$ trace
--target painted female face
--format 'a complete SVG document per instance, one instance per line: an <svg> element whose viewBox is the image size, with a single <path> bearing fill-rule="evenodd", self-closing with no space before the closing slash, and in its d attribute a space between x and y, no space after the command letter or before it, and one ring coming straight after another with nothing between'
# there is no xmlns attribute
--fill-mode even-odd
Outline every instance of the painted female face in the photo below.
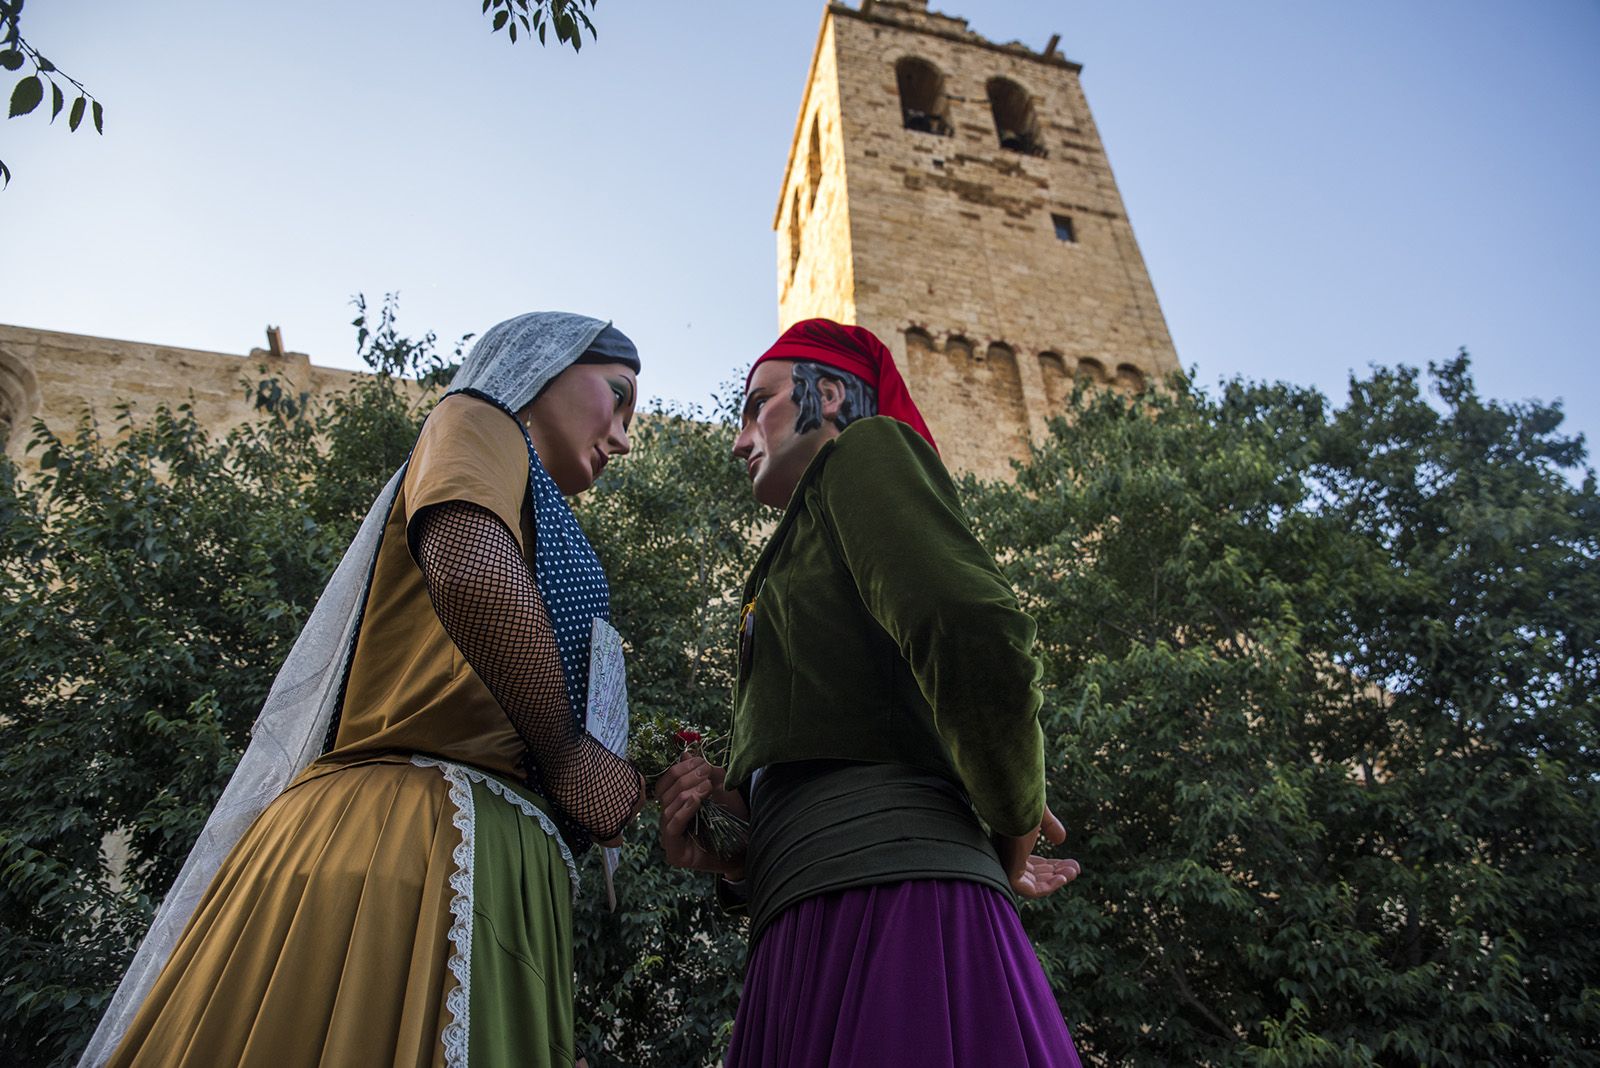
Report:
<svg viewBox="0 0 1600 1068"><path fill-rule="evenodd" d="M611 457L630 452L628 432L636 401L636 376L632 369L624 363L578 364L567 367L535 400L518 412L532 439L540 461L564 495L576 495L591 487Z"/></svg>
<svg viewBox="0 0 1600 1068"><path fill-rule="evenodd" d="M732 453L746 464L754 495L761 504L781 508L787 507L796 485L825 442L839 435L834 420L842 400L842 386L825 378L819 387L823 392L822 427L803 433L796 431L798 408L793 399L793 361L773 359L757 365L750 379L741 418L741 428Z"/></svg>

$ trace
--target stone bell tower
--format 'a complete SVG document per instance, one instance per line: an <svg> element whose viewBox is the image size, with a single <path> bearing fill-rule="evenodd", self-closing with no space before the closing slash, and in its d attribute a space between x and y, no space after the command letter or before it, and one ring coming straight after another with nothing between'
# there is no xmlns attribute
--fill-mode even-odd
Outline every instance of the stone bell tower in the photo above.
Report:
<svg viewBox="0 0 1600 1068"><path fill-rule="evenodd" d="M1080 66L1057 53L1055 37L1041 53L1017 43L998 45L969 30L965 20L928 11L927 0L862 0L859 8L830 2L823 17L776 212L780 327L817 315L869 327L893 350L951 469L1001 477L1062 404L1077 376L1120 389L1140 389L1180 369L1162 314L1079 81Z"/></svg>

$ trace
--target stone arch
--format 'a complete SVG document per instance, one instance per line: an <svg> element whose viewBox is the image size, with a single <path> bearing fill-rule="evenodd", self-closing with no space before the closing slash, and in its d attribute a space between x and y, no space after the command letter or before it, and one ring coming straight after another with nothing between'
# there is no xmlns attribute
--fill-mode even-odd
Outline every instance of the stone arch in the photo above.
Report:
<svg viewBox="0 0 1600 1068"><path fill-rule="evenodd" d="M906 358L917 401L953 467L981 472L990 477L1003 475L1010 457L1025 455L1028 443L1028 418L1018 360L1012 349L1002 342L986 345L982 358L976 358L974 345L967 337L953 333L937 348L926 332L915 328L904 331ZM982 427L982 433L974 433L972 427Z"/></svg>
<svg viewBox="0 0 1600 1068"><path fill-rule="evenodd" d="M1031 97L1020 85L1006 78L996 77L988 81L986 88L1000 148L1040 157L1046 154L1040 137L1038 120Z"/></svg>
<svg viewBox="0 0 1600 1068"><path fill-rule="evenodd" d="M952 136L954 131L949 119L949 101L945 89L944 75L934 64L918 56L906 56L895 63L896 80L902 115L902 124L905 129L947 137Z"/></svg>
<svg viewBox="0 0 1600 1068"><path fill-rule="evenodd" d="M995 359L1010 359L1015 362L1015 354L1011 347L1002 342L991 342L982 358L986 360Z"/></svg>
<svg viewBox="0 0 1600 1068"><path fill-rule="evenodd" d="M0 449L4 449L18 428L25 428L41 406L37 379L31 366L8 350L0 349Z"/></svg>
<svg viewBox="0 0 1600 1068"><path fill-rule="evenodd" d="M1052 413L1062 410L1071 394L1073 387L1072 377L1068 373L1064 359L1060 354L1052 351L1043 351L1037 356L1048 409Z"/></svg>
<svg viewBox="0 0 1600 1068"><path fill-rule="evenodd" d="M1099 360L1093 357L1083 357L1078 360L1075 371L1075 378L1085 379L1095 384L1103 384L1109 381L1109 377L1105 365Z"/></svg>
<svg viewBox="0 0 1600 1068"><path fill-rule="evenodd" d="M1120 388L1134 393L1143 392L1147 386L1146 376L1140 368L1131 363L1121 363L1117 369L1115 383Z"/></svg>

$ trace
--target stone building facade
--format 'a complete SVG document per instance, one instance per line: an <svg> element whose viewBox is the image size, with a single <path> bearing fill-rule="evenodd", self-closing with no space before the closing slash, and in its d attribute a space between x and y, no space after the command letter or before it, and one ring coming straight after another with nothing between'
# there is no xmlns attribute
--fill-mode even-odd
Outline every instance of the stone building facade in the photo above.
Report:
<svg viewBox="0 0 1600 1068"><path fill-rule="evenodd" d="M266 375L278 378L286 392L316 394L347 387L360 373L314 366L305 354L255 348L246 356L102 338L0 324L0 442L13 458L22 459L35 417L57 434L69 434L87 409L103 424L110 423L119 404L132 404L136 412L148 415L160 404L174 405L192 401L199 422L213 431L222 432L247 420L254 413L244 387Z"/></svg>
<svg viewBox="0 0 1600 1068"><path fill-rule="evenodd" d="M1140 389L1180 370L1172 342L1079 80L1080 66L1059 55L1054 40L1040 53L1020 44L996 44L969 30L965 20L928 11L927 0L863 0L859 8L832 2L824 13L775 216L780 327L817 315L869 327L892 348L951 468L1004 477L1081 377L1115 388Z"/></svg>

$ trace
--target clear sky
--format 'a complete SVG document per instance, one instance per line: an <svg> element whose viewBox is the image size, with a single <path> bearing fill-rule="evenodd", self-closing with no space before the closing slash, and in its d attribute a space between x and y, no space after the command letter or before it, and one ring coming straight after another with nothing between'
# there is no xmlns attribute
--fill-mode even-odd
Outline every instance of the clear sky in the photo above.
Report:
<svg viewBox="0 0 1600 1068"><path fill-rule="evenodd" d="M401 291L401 328L451 339L523 310L561 307L614 319L644 351L643 394L697 402L767 345L776 329L774 205L823 5L812 0L667 4L651 0L604 0L596 14L601 35L578 55L492 37L475 0L96 3L58 0L26 7L28 39L106 102L105 136L48 126L40 115L0 122L0 154L16 175L0 197L0 322L244 354L278 323L289 346L326 365L353 366L350 295ZM1273 0L1077 0L933 0L987 36L1042 47L1054 31L1076 62L1181 358L1206 383L1234 374L1312 384L1341 395L1348 372L1375 362L1423 364L1469 348L1484 392L1505 399L1563 399L1571 429L1600 440L1600 390L1594 385L1600 282L1600 1L1580 0L1345 0L1289 4Z"/></svg>

